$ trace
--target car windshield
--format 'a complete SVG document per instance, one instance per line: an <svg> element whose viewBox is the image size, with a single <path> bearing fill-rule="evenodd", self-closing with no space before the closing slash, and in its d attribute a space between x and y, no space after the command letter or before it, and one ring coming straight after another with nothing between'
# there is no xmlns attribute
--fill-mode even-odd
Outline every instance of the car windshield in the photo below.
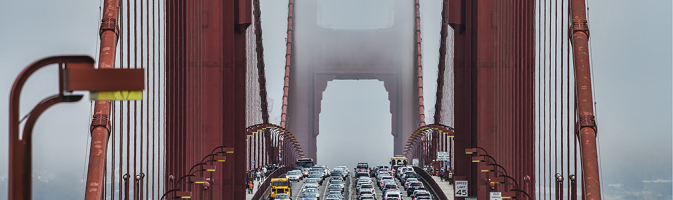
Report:
<svg viewBox="0 0 673 200"><path fill-rule="evenodd" d="M304 182L309 183L318 183L318 180L314 179L308 179Z"/></svg>
<svg viewBox="0 0 673 200"><path fill-rule="evenodd" d="M331 183L334 184L341 184L344 182L340 180L332 180Z"/></svg>
<svg viewBox="0 0 673 200"><path fill-rule="evenodd" d="M272 186L289 186L288 182L272 182Z"/></svg>
<svg viewBox="0 0 673 200"><path fill-rule="evenodd" d="M314 197L315 197L315 195L310 193L302 193L301 197L303 198Z"/></svg>
<svg viewBox="0 0 673 200"><path fill-rule="evenodd" d="M372 194L371 190L362 190L361 189L360 194Z"/></svg>
<svg viewBox="0 0 673 200"><path fill-rule="evenodd" d="M338 185L330 185L330 188L342 188Z"/></svg>
<svg viewBox="0 0 673 200"><path fill-rule="evenodd" d="M291 171L286 173L289 175L297 175L300 173L296 171Z"/></svg>
<svg viewBox="0 0 673 200"><path fill-rule="evenodd" d="M419 182L415 182L410 184L413 186L420 186L423 184Z"/></svg>
<svg viewBox="0 0 673 200"><path fill-rule="evenodd" d="M397 187L398 186L391 184L389 184L384 187L387 189L396 189Z"/></svg>
<svg viewBox="0 0 673 200"><path fill-rule="evenodd" d="M367 185L363 185L360 187L365 188L373 188L373 186L368 184Z"/></svg>

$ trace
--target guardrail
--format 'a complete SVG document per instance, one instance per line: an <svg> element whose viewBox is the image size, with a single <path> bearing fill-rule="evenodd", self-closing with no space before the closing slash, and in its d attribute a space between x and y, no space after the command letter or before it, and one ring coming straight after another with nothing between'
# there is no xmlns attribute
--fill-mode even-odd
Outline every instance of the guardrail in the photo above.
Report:
<svg viewBox="0 0 673 200"><path fill-rule="evenodd" d="M263 199L264 195L268 189L268 188L270 184L271 178L277 178L281 175L282 175L291 170L292 169L288 166L284 166L275 170L269 174L262 184L255 193L252 198L252 200L258 200ZM263 190L261 189L264 188Z"/></svg>
<svg viewBox="0 0 673 200"><path fill-rule="evenodd" d="M441 189L431 176L430 174L429 174L421 168L417 167L413 167L414 171L420 176L421 176L421 180L426 186L429 190L432 190L430 192L434 194L436 199L444 200L448 200L447 196L446 195Z"/></svg>

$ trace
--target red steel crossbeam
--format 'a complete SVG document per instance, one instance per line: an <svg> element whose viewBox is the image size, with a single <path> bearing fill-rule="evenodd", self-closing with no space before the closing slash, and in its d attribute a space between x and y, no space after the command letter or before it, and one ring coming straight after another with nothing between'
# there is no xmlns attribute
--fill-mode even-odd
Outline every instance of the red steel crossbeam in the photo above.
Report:
<svg viewBox="0 0 673 200"><path fill-rule="evenodd" d="M575 82L575 88L579 129L577 132L580 143L582 171L582 181L584 196L590 200L601 200L601 193L596 141L597 133L597 127L595 123L592 92L591 77L590 61L588 49L589 29L587 25L585 0L572 0L570 6L572 21L572 25L571 29L572 33L573 58Z"/></svg>

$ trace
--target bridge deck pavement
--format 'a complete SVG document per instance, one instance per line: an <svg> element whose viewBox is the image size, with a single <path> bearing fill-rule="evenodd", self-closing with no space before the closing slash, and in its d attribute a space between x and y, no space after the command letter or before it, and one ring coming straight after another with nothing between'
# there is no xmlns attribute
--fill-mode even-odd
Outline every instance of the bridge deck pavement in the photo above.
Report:
<svg viewBox="0 0 673 200"><path fill-rule="evenodd" d="M448 181L441 181L441 179L440 178L436 176L432 176L433 179L438 185L445 194L446 195L448 199L453 200L454 198L454 186Z"/></svg>

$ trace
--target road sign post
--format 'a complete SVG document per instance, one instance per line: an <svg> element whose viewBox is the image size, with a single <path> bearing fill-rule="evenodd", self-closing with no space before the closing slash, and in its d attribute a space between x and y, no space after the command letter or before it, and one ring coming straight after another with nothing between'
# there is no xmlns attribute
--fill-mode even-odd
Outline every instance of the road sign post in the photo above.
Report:
<svg viewBox="0 0 673 200"><path fill-rule="evenodd" d="M502 196L501 192L490 192L490 200L502 200Z"/></svg>
<svg viewBox="0 0 673 200"><path fill-rule="evenodd" d="M455 197L467 197L468 195L468 181L466 180L456 180L454 184L455 188Z"/></svg>
<svg viewBox="0 0 673 200"><path fill-rule="evenodd" d="M450 152L437 152L437 159L435 160L440 161L450 161Z"/></svg>

